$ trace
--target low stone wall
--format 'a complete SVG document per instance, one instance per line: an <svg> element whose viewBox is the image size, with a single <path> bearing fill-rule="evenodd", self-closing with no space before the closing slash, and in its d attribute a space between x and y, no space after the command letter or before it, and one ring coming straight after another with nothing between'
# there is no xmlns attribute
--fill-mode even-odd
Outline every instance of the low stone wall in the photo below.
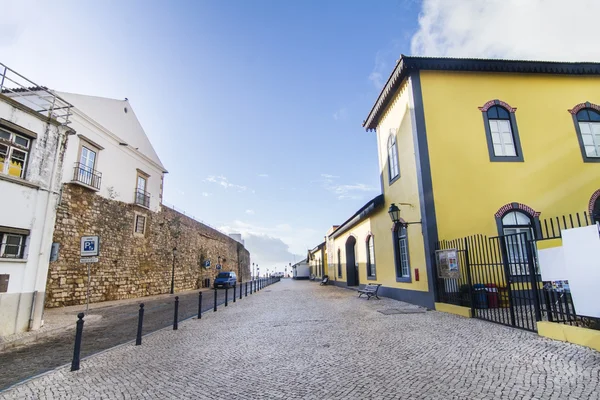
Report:
<svg viewBox="0 0 600 400"><path fill-rule="evenodd" d="M90 302L97 302L140 297L170 292L173 257L173 247L178 248L175 260L175 291L189 290L201 287L204 278L210 278L212 282L217 272L215 268L218 257L222 257L223 270L236 272L240 281L250 278L249 253L240 243L217 231L167 207L162 207L160 212L156 213L138 206L104 198L85 188L74 184L65 184L58 209L53 241L60 244L58 261L50 263L46 292L45 307L55 307L85 304L87 292L87 266L80 263L80 237L87 235L100 235L100 251L99 262L91 264ZM146 216L145 234L134 233L135 214ZM208 270L202 266L205 260L211 260L211 266Z"/></svg>

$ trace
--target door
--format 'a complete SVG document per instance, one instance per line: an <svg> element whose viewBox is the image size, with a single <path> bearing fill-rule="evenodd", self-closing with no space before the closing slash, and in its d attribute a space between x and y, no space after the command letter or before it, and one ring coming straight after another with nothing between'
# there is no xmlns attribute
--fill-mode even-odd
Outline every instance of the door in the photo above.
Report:
<svg viewBox="0 0 600 400"><path fill-rule="evenodd" d="M356 239L351 235L346 242L346 258L347 286L359 286L358 271L357 261L356 254Z"/></svg>

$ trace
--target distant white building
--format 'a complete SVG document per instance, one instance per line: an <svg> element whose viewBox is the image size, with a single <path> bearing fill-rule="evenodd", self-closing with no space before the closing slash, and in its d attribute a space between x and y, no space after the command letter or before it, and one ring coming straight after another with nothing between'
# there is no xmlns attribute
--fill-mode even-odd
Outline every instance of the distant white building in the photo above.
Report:
<svg viewBox="0 0 600 400"><path fill-rule="evenodd" d="M33 93L26 88L37 85L0 64L0 192L2 199L0 210L0 337L27 330L40 328L42 322L43 308L57 204L59 199L63 161L67 137L75 133L68 126L70 104L49 91L41 90Z"/></svg>
<svg viewBox="0 0 600 400"><path fill-rule="evenodd" d="M305 258L304 260L292 265L293 277L293 279L297 279L300 280L305 279L309 279L310 277L310 266Z"/></svg>
<svg viewBox="0 0 600 400"><path fill-rule="evenodd" d="M242 235L238 233L233 233L229 234L229 237L241 244L244 245L245 243L243 239L242 240Z"/></svg>

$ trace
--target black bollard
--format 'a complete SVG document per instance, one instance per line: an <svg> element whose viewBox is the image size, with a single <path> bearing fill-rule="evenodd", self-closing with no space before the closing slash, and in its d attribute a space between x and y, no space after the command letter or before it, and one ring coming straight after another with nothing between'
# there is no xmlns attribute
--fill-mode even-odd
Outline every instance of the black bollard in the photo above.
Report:
<svg viewBox="0 0 600 400"><path fill-rule="evenodd" d="M239 297L240 301L242 299L243 285L242 281L241 283L240 281L239 295L240 293Z"/></svg>
<svg viewBox="0 0 600 400"><path fill-rule="evenodd" d="M217 312L217 290L215 286L214 291L214 310L212 311Z"/></svg>
<svg viewBox="0 0 600 400"><path fill-rule="evenodd" d="M233 287L233 300L234 304L236 302L237 292L237 282L236 282Z"/></svg>
<svg viewBox="0 0 600 400"><path fill-rule="evenodd" d="M248 293L248 282L245 282L245 297L247 297Z"/></svg>
<svg viewBox="0 0 600 400"><path fill-rule="evenodd" d="M138 324L136 340L136 346L138 346L142 344L142 331L144 312L144 305L142 302L140 305L138 320Z"/></svg>
<svg viewBox="0 0 600 400"><path fill-rule="evenodd" d="M228 304L228 288L226 285L225 290L225 305L227 308Z"/></svg>
<svg viewBox="0 0 600 400"><path fill-rule="evenodd" d="M202 293L200 290L199 294L198 307L198 314L197 319L201 319L202 307Z"/></svg>
<svg viewBox="0 0 600 400"><path fill-rule="evenodd" d="M254 280L251 280L250 283L250 294L252 294L252 292L253 284Z"/></svg>
<svg viewBox="0 0 600 400"><path fill-rule="evenodd" d="M179 298L177 295L175 298L174 317L173 326L173 330L178 330L178 312L179 302Z"/></svg>
<svg viewBox="0 0 600 400"><path fill-rule="evenodd" d="M83 328L84 320L83 322L84 313L77 314L78 320L76 324L76 333L74 349L73 358L72 360L71 371L75 371L80 369L80 356L81 344Z"/></svg>

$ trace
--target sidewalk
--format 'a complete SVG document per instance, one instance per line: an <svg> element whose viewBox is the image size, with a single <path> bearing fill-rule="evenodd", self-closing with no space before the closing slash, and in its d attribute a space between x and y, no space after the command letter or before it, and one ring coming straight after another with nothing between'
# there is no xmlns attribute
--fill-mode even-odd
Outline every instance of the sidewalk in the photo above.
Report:
<svg viewBox="0 0 600 400"><path fill-rule="evenodd" d="M309 282L283 280L216 312L205 312L201 320L190 319L181 323L177 331L167 328L144 337L142 347L129 343L81 360L81 370L72 372L65 366L0 393L0 399L156 398L207 399L445 399L596 399L600 397L600 354L588 348L542 338L535 334L479 320L431 311L418 310L415 306L384 298L377 300L358 299L355 292L335 287L314 285Z"/></svg>
<svg viewBox="0 0 600 400"><path fill-rule="evenodd" d="M92 326L99 322L103 316L101 311L105 311L111 307L116 307L124 305L135 304L169 298L177 295L184 296L191 293L197 293L200 291L209 291L213 289L204 288L189 291L179 292L174 295L167 294L163 294L138 298L93 303L89 305L89 311L86 311L86 305L79 305L48 309L44 309L44 324L39 330L18 333L0 338L0 352L16 347L33 343L62 333L66 330L72 330L74 333L78 313L82 312L86 313L85 320L87 326Z"/></svg>

